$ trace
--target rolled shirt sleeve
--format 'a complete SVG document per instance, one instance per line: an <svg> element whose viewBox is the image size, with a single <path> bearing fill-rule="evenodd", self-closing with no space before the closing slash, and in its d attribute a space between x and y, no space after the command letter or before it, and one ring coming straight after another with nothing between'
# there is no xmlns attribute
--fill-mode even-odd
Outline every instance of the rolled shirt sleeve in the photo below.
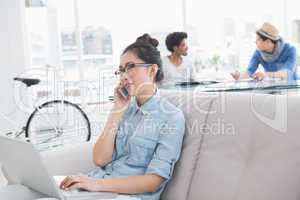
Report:
<svg viewBox="0 0 300 200"><path fill-rule="evenodd" d="M173 173L174 167L180 156L185 126L185 122L184 117L181 111L174 115L165 123L159 128L160 133L160 137L155 151L153 157L148 166L145 174L154 174L162 177L169 181Z"/></svg>

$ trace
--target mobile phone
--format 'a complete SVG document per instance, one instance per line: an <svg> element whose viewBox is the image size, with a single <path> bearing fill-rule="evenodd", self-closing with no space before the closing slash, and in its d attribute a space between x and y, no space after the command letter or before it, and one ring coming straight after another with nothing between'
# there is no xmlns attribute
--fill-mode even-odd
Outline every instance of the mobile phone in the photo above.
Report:
<svg viewBox="0 0 300 200"><path fill-rule="evenodd" d="M130 95L129 94L128 90L124 87L123 87L118 90L122 97L126 98Z"/></svg>

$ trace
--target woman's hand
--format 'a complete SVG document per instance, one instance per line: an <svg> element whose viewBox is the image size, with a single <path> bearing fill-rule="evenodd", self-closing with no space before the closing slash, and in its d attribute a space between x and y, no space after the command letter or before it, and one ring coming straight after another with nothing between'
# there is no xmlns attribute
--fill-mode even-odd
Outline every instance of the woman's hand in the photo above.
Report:
<svg viewBox="0 0 300 200"><path fill-rule="evenodd" d="M80 175L78 176L68 176L61 182L60 187L61 189L66 190L81 189L93 192L97 192L101 191L102 187L101 183L101 179L96 179L86 176Z"/></svg>
<svg viewBox="0 0 300 200"><path fill-rule="evenodd" d="M130 103L131 97L129 94L126 97L121 94L121 92L122 88L126 88L126 86L120 82L116 88L115 86L114 93L114 105L113 110L116 112L124 112L128 107Z"/></svg>

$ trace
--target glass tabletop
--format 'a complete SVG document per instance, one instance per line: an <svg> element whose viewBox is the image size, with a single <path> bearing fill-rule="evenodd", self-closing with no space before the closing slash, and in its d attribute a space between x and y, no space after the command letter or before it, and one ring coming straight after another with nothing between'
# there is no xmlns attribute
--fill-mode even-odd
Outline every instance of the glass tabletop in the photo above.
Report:
<svg viewBox="0 0 300 200"><path fill-rule="evenodd" d="M292 92L300 92L300 81L292 81L273 79L269 79L262 81L258 81L251 79L244 79L246 80L232 81L224 80L223 82L213 81L205 81L191 82L190 84L187 82L164 86L160 87L163 89L180 90L195 90L203 92L236 92L251 91L267 93L276 93L283 90L288 90Z"/></svg>

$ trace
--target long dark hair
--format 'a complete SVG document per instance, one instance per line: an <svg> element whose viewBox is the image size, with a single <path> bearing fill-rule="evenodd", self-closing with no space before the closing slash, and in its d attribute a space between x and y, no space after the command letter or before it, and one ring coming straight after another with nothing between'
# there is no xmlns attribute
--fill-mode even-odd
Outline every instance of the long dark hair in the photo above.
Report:
<svg viewBox="0 0 300 200"><path fill-rule="evenodd" d="M158 70L155 77L155 82L159 82L164 79L162 78L164 77L162 69L162 61L160 53L157 48L157 47L159 43L156 39L151 37L150 35L146 33L141 36L137 38L135 42L126 47L122 54L124 54L129 51L135 54L138 58L142 60L146 63L152 64L156 64L158 66Z"/></svg>

